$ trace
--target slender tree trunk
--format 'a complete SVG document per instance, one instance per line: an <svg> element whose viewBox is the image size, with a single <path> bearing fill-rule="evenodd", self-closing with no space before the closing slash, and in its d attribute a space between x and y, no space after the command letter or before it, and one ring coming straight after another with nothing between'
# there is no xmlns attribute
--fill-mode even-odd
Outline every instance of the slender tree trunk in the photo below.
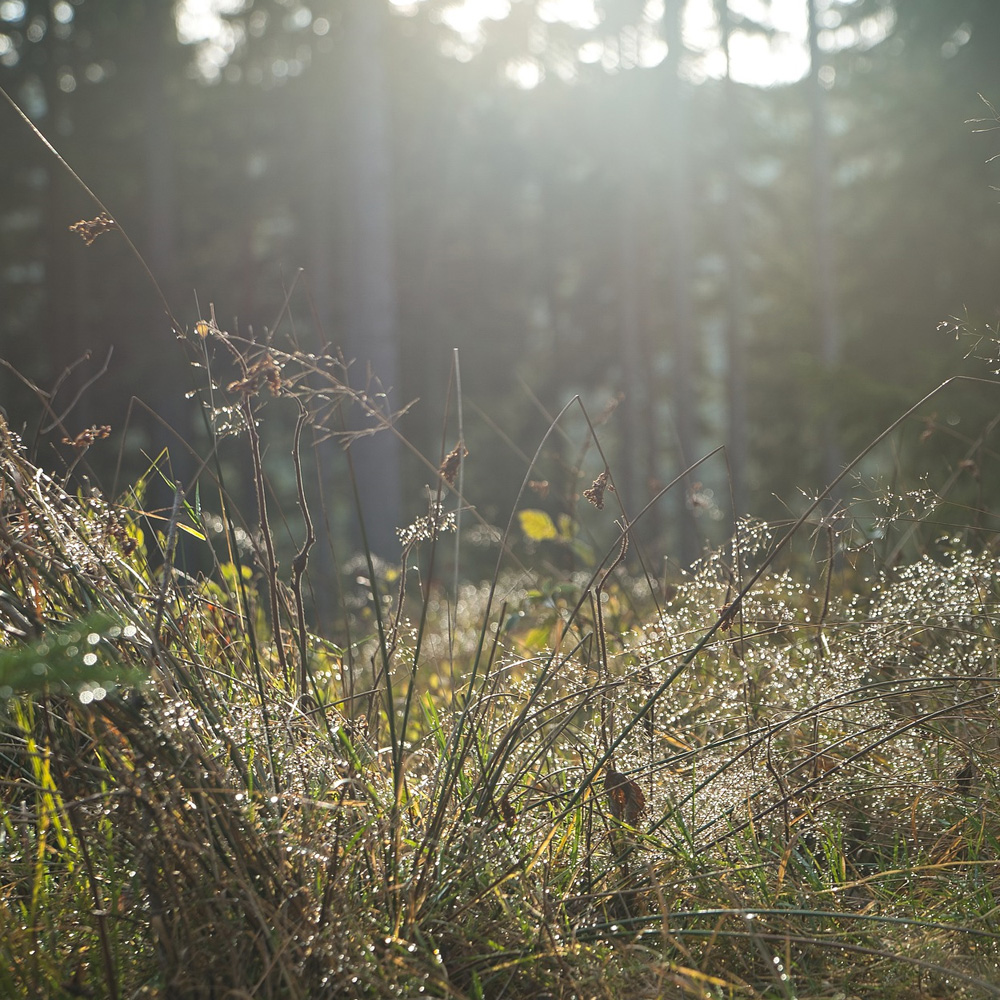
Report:
<svg viewBox="0 0 1000 1000"><path fill-rule="evenodd" d="M628 127L619 140L619 175L618 276L619 334L623 380L622 420L624 433L620 487L627 510L634 513L644 502L641 481L645 459L642 442L643 412L651 403L646 394L642 359L643 355L639 300L639 278L640 258L639 247L635 135ZM630 122L629 116L622 115L622 122Z"/></svg>
<svg viewBox="0 0 1000 1000"><path fill-rule="evenodd" d="M738 88L731 76L730 44L732 26L728 0L719 0L718 8L723 44L726 55L726 75L724 81L724 123L728 140L728 154L725 158L726 174L726 249L727 271L726 306L727 315L726 332L727 373L726 381L727 448L732 497L734 522L747 513L749 505L747 475L749 444L748 445L745 360L749 311L747 302L745 269L743 263L745 252L745 225L743 213L744 194L740 169L743 151Z"/></svg>
<svg viewBox="0 0 1000 1000"><path fill-rule="evenodd" d="M683 53L682 22L684 0L669 0L663 17L669 54L665 62L665 120L669 148L666 198L668 221L668 282L671 314L668 332L672 366L671 399L679 467L684 468L695 459L697 450L696 329L692 289L692 250L690 241L689 102L687 87L680 74ZM686 497L692 484L686 481L681 486L676 507L679 532L678 554L682 564L689 565L696 557L699 549L694 519Z"/></svg>
<svg viewBox="0 0 1000 1000"><path fill-rule="evenodd" d="M342 340L348 314L354 315L347 304L352 294L350 241L344 237L351 230L353 195L352 191L353 173L347 168L351 150L346 128L353 112L348 113L347 102L336 102L334 97L348 93L352 70L345 57L348 39L340 43L332 50L318 55L310 72L314 80L308 111L311 119L307 137L310 167L307 171L309 206L309 263L307 275L310 295L318 327L319 346L348 347Z"/></svg>
<svg viewBox="0 0 1000 1000"><path fill-rule="evenodd" d="M351 352L356 364L351 383L368 391L371 402L387 415L401 403L398 386L398 340L392 204L392 163L390 112L383 37L384 5L367 0L354 0L347 9L348 127L353 196L353 295ZM400 449L392 432L385 430L351 445L368 540L375 553L388 558L398 558L399 546L394 530L400 523ZM366 418L365 427L376 423Z"/></svg>
<svg viewBox="0 0 1000 1000"><path fill-rule="evenodd" d="M140 44L143 52L144 121L142 135L145 177L145 212L147 224L143 252L152 273L174 311L182 311L182 303L178 303L177 223L178 207L175 166L175 139L171 106L171 74L168 64L168 50L175 29L171 4L158 3L142 7ZM152 359L162 376L148 382L153 396L147 401L163 420L187 442L192 438L191 408L184 403L183 395L188 383L181 354L173 340L170 320L158 298L148 294L147 320L149 328L144 334ZM187 451L156 422L151 428L158 453L160 447L169 448L171 465L178 482L183 482L193 470ZM172 495L163 494L163 500L172 504ZM177 377L164 377L172 369Z"/></svg>
<svg viewBox="0 0 1000 1000"><path fill-rule="evenodd" d="M338 35L331 47L315 54L307 105L309 124L303 140L307 144L304 162L308 164L303 179L308 200L308 262L306 280L315 323L315 349L336 356L340 351L349 356L354 348L347 338L353 335L359 311L354 298L356 285L353 276L355 246L351 236L355 206L351 125L354 115L353 64L346 56L357 39ZM344 512L352 508L353 500L347 481L343 449L338 438L325 436L325 430L339 431L339 415L332 415L312 446L322 505L317 502L312 509L318 541L310 557L309 572L317 623L321 630L332 628L333 611L338 605L337 562L359 541L356 530L352 538L345 538ZM343 11L344 3L329 6Z"/></svg>
<svg viewBox="0 0 1000 1000"><path fill-rule="evenodd" d="M48 364L28 367L27 372L46 387L51 386L66 367L80 358L91 347L76 293L79 288L80 255L77 237L68 232L68 225L79 217L74 215L79 202L73 182L61 165L47 157L43 160L46 173L44 263L44 340L47 350L39 352ZM71 133L72 116L69 96L58 85L58 68L69 56L67 43L57 37L45 40L49 57L40 63L38 77L44 92L45 118L37 123L58 146L63 144L63 138ZM96 421L88 393L84 393L67 419L65 431L74 434ZM64 384L55 401L55 412L60 411L92 369L83 365ZM62 437L63 428L58 428L51 439L57 441ZM42 425L49 424L48 414L42 416Z"/></svg>
<svg viewBox="0 0 1000 1000"><path fill-rule="evenodd" d="M176 227L177 205L174 159L174 132L169 103L170 74L166 65L166 47L174 30L171 6L167 3L150 5L143 10L144 79L145 91L144 152L146 179L146 199L148 226L146 258L154 275L169 299L176 283ZM164 326L168 318L163 316Z"/></svg>
<svg viewBox="0 0 1000 1000"><path fill-rule="evenodd" d="M819 29L816 0L807 0L810 60L809 87L811 107L811 157L813 192L814 283L815 309L819 341L819 358L831 384L841 360L841 333L836 301L832 211L832 177L825 93L820 76L822 57L818 43ZM825 409L822 415L823 475L827 483L841 471L842 461L834 396L829 388L825 395Z"/></svg>
<svg viewBox="0 0 1000 1000"><path fill-rule="evenodd" d="M72 242L78 238L68 232L67 219L74 221L73 211L76 204L71 180L59 164L51 162L47 166L47 183L45 197L45 250L44 267L45 295L44 302L47 351L41 352L48 360L47 370L40 373L27 370L45 386L51 386L63 370L78 359L90 348L80 310L73 308L80 303L73 293L78 290L79 248ZM59 428L54 440L59 440L64 432L74 434L95 421L89 394L84 393L67 419L65 428ZM75 394L77 383L93 369L85 366L65 383L55 401L56 413ZM49 116L50 121L58 120L58 99L49 107L54 113ZM42 421L46 424L50 421L47 414ZM43 121L40 126L44 128L50 123Z"/></svg>

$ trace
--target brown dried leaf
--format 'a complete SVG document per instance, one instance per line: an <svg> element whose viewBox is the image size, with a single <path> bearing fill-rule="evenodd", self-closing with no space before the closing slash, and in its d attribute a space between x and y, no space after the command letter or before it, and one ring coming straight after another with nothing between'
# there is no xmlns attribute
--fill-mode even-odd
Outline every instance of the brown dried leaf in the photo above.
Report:
<svg viewBox="0 0 1000 1000"><path fill-rule="evenodd" d="M608 768L605 775L604 786L612 816L632 826L636 825L645 810L646 802L644 794L636 782L612 768Z"/></svg>
<svg viewBox="0 0 1000 1000"><path fill-rule="evenodd" d="M975 763L970 759L966 765L955 774L955 785L958 792L964 796L971 796L974 782L977 772Z"/></svg>
<svg viewBox="0 0 1000 1000"><path fill-rule="evenodd" d="M505 792L499 802L499 812L505 824L508 828L512 828L516 824L517 818L517 814L510 801L509 792Z"/></svg>

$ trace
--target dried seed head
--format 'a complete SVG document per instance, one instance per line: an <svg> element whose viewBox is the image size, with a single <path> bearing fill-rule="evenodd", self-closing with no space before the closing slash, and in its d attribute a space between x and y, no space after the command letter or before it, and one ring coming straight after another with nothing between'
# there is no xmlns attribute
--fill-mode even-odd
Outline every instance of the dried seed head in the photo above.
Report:
<svg viewBox="0 0 1000 1000"><path fill-rule="evenodd" d="M608 470L606 469L593 482L592 487L583 492L584 497L599 510L603 510L604 506L604 494L606 489L614 491L614 486L608 482Z"/></svg>
<svg viewBox="0 0 1000 1000"><path fill-rule="evenodd" d="M457 477L462 459L469 454L468 450L465 446L463 441L460 440L450 452L445 457L438 470L439 474L449 486L453 486Z"/></svg>
<svg viewBox="0 0 1000 1000"><path fill-rule="evenodd" d="M82 431L74 437L66 437L62 438L62 443L69 445L77 449L83 450L93 444L96 440L108 438L111 432L111 427L108 425L94 425L89 428Z"/></svg>
<svg viewBox="0 0 1000 1000"><path fill-rule="evenodd" d="M281 369L267 352L247 369L245 377L229 384L226 390L249 396L257 394L263 383L267 385L272 395L278 396L286 384L281 377Z"/></svg>
<svg viewBox="0 0 1000 1000"><path fill-rule="evenodd" d="M88 247L101 235L119 229L118 223L105 212L101 212L98 216L90 220L81 220L69 226L69 230L81 236Z"/></svg>

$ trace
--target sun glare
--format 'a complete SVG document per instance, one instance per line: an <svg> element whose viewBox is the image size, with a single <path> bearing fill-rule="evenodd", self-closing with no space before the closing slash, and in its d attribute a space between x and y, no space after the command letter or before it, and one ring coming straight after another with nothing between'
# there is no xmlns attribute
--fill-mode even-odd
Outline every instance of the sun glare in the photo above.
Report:
<svg viewBox="0 0 1000 1000"><path fill-rule="evenodd" d="M542 22L551 23L561 22L582 30L590 30L596 28L601 22L593 0L541 0L538 6L538 15Z"/></svg>
<svg viewBox="0 0 1000 1000"><path fill-rule="evenodd" d="M595 0L531 0L542 25L564 25L593 35L583 39L576 53L576 65L551 66L540 49L511 54L504 73L510 83L526 91L536 88L554 67L557 77L573 80L580 64L599 64L608 72L659 65L668 53L660 25L664 12L664 0L644 0L641 23L609 38L602 34L602 14ZM809 71L807 0L729 0L736 24L730 39L731 73L734 80L750 86L765 87L794 83ZM198 45L198 68L206 78L217 79L225 69L236 45L232 26L221 15L241 9L243 0L180 0L176 15L178 36L182 42ZM464 62L474 58L486 40L490 22L505 21L512 13L512 0L454 0L435 11L438 21L451 30L452 36L441 44L444 54ZM718 18L713 0L688 0L684 17L684 44L689 53L688 72L695 82L724 76L727 68ZM887 37L894 23L890 7L853 25L844 25L836 9L821 11L820 49L829 52L855 45L870 46ZM388 0L398 14L413 15L423 6L424 0ZM767 27L769 35L740 26L753 23ZM13 0L0 6L15 7Z"/></svg>
<svg viewBox="0 0 1000 1000"><path fill-rule="evenodd" d="M238 11L242 5L240 0L182 0L176 11L176 23L179 40L183 43L190 44L212 39L217 36L224 22L221 15Z"/></svg>
<svg viewBox="0 0 1000 1000"><path fill-rule="evenodd" d="M738 82L763 87L790 83L802 78L809 69L806 0L732 0L733 14L768 26L772 31L771 39L739 29L731 37L732 75ZM564 24L582 31L593 31L596 37L581 44L578 54L581 63L601 64L609 73L637 66L646 67L656 66L666 56L666 46L655 27L663 15L663 0L647 0L643 9L643 22L632 39L624 37L617 42L600 37L601 15L594 0L537 0L537 15L544 24ZM691 75L697 80L724 76L726 69L726 56L722 49L719 25L712 0L690 0L685 11L684 42L696 54ZM460 42L447 45L449 53L466 61L484 41L489 21L502 21L511 14L511 0L457 0L440 11L440 20L458 35ZM506 74L511 83L523 89L533 89L545 76L537 60L517 57L509 62ZM421 0L390 0L397 7L414 13Z"/></svg>
<svg viewBox="0 0 1000 1000"><path fill-rule="evenodd" d="M511 11L510 0L466 0L444 7L440 15L441 22L456 32L467 44L476 44L482 40L484 30L483 25L486 20L501 21L508 17Z"/></svg>
<svg viewBox="0 0 1000 1000"><path fill-rule="evenodd" d="M744 0L730 4L733 14L748 21L768 26L772 32L771 38L737 28L730 37L731 75L735 81L752 86L767 87L795 82L808 72L809 67L807 6L805 0L771 0L770 4L759 0ZM687 6L684 27L685 44L701 56L695 62L693 73L696 79L721 78L726 74L726 60L718 18L711 0L694 0Z"/></svg>
<svg viewBox="0 0 1000 1000"><path fill-rule="evenodd" d="M225 21L222 15L236 12L242 8L242 0L181 0L176 9L175 20L178 39L184 44L198 45L196 60L199 73L207 80L218 80L234 52L236 41L232 26Z"/></svg>

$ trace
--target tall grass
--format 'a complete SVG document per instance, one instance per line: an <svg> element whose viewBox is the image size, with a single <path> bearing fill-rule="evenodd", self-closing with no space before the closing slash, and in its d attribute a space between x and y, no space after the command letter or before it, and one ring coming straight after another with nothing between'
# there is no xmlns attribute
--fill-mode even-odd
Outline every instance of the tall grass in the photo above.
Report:
<svg viewBox="0 0 1000 1000"><path fill-rule="evenodd" d="M421 566L420 586L408 588L404 570L390 607L374 559L367 606L354 610L354 650L308 631L302 594L309 544L283 577L268 538L267 482L254 438L260 390L296 393L295 365L316 362L274 350L248 357L220 412L242 423L259 499L251 552L237 565L236 514L227 503L219 544L210 543L212 516L178 498L159 530L141 515L142 483L118 503L70 488L31 464L14 432L2 427L0 510L3 713L0 986L7 995L188 996L833 996L837 989L884 996L998 994L996 562L991 546L934 537L909 560L881 566L878 550L934 505L926 492L895 499L884 524L859 525L848 511L802 519L789 529L744 522L733 542L664 584L630 572L630 523L621 509L604 562L546 581L508 552L521 530L512 516L492 580L461 585L452 603L429 554L453 539L443 501L456 479L444 462L429 512L403 532L405 559ZM179 534L206 550L203 574L183 575L169 560ZM290 458L302 511L308 511L297 456L300 422ZM587 495L612 500L608 468ZM568 545L575 530L563 523L560 536L534 545ZM214 328L233 353L249 349ZM303 415L315 397L298 391Z"/></svg>
<svg viewBox="0 0 1000 1000"><path fill-rule="evenodd" d="M427 513L402 529L403 567L387 567L365 553L364 582L334 635L309 627L310 558L320 522L303 481L302 434L312 427L340 436L339 407L359 406L395 434L395 421L349 387L341 362L230 336L211 319L183 334L201 368L209 441L196 488L175 483L159 464L121 497L106 497L36 467L12 428L0 423L0 792L0 996L199 997L884 997L1000 995L1000 855L998 851L997 574L993 535L937 530L927 489L856 505L819 496L788 526L743 522L730 543L662 579L633 539L639 518L614 491L613 465L579 400L567 404L537 448L504 531L485 523L465 492L463 441L425 464L432 482ZM584 442L574 472L583 518L524 516L547 442L574 414ZM278 513L260 439L269 393L294 400L299 417L287 446L297 542L282 556ZM254 481L251 511L237 509L215 449L223 432L238 438ZM498 560L489 580L463 580L455 539L491 539ZM149 479L167 477L175 500L161 520L145 510ZM577 570L549 571L544 555L572 549ZM225 356L237 377L212 374ZM98 428L77 449L100 445ZM175 565L182 537L188 566Z"/></svg>

